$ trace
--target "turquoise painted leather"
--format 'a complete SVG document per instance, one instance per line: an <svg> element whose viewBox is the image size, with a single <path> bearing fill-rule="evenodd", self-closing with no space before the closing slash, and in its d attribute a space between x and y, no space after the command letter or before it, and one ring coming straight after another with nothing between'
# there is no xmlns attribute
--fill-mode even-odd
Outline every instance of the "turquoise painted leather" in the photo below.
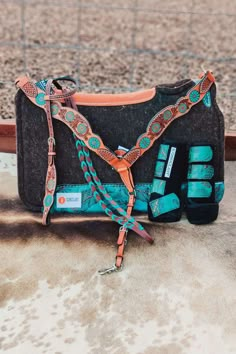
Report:
<svg viewBox="0 0 236 354"><path fill-rule="evenodd" d="M155 178L156 177L162 177L163 175L165 163L164 161L157 161L154 173Z"/></svg>
<svg viewBox="0 0 236 354"><path fill-rule="evenodd" d="M212 105L210 92L207 92L203 99L203 102L206 107L210 108L211 106Z"/></svg>
<svg viewBox="0 0 236 354"><path fill-rule="evenodd" d="M188 182L188 188L187 197L190 198L209 198L212 192L212 187L209 181L195 181L193 182Z"/></svg>
<svg viewBox="0 0 236 354"><path fill-rule="evenodd" d="M161 144L159 150L157 159L160 160L166 160L168 155L169 147L169 145L163 144Z"/></svg>
<svg viewBox="0 0 236 354"><path fill-rule="evenodd" d="M166 181L159 179L154 179L153 182L152 186L151 193L157 193L161 195L164 195L165 191Z"/></svg>
<svg viewBox="0 0 236 354"><path fill-rule="evenodd" d="M192 146L189 151L189 163L196 162L207 162L211 160L213 156L213 152L211 147L209 146Z"/></svg>
<svg viewBox="0 0 236 354"><path fill-rule="evenodd" d="M154 217L156 217L160 215L171 211L179 208L180 207L180 203L179 199L175 193L171 193L150 202L149 203L150 206Z"/></svg>
<svg viewBox="0 0 236 354"><path fill-rule="evenodd" d="M204 179L208 180L212 178L214 175L214 168L212 165L200 164L191 164L193 165L189 165L188 172L188 179L200 179L200 180Z"/></svg>

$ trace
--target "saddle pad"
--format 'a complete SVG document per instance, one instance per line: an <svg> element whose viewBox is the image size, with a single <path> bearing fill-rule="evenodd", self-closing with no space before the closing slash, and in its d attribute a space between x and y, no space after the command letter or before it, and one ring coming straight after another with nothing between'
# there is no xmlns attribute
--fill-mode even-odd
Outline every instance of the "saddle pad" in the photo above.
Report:
<svg viewBox="0 0 236 354"><path fill-rule="evenodd" d="M77 109L89 122L94 133L103 138L104 144L114 151L121 147L129 150L134 146L137 139L145 130L151 119L161 110L165 107L174 104L190 90L196 84L196 80L188 79L171 84L158 85L150 90L146 98L142 94L112 95L103 95L103 101L99 100L100 95L92 95L93 100L88 100L89 95L77 94ZM152 183L159 146L164 141L173 144L179 143L188 145L201 144L207 144L213 147L214 153L214 178L216 183L223 182L224 176L224 121L223 116L216 102L216 87L214 83L201 101L191 108L189 112L171 123L162 135L144 155L133 164L132 171L137 193L134 210L146 212ZM17 146L19 195L25 206L31 210L38 211L42 210L47 169L48 133L47 118L44 110L32 102L23 91L19 90L16 97ZM95 200L88 189L81 167L73 135L69 127L54 118L53 122L56 144L57 189L53 208L53 212L70 212L81 213L102 211L96 204ZM127 194L119 176L117 172L92 151L91 156L95 170L103 184L108 186L110 194L122 204L127 204ZM43 80L36 85L43 88L48 80ZM65 192L68 200L64 200L63 193ZM87 102L82 101L85 96Z"/></svg>

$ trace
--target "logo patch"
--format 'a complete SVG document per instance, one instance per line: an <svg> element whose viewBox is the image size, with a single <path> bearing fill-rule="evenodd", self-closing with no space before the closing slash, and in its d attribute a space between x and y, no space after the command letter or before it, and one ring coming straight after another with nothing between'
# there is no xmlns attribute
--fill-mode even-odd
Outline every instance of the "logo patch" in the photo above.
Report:
<svg viewBox="0 0 236 354"><path fill-rule="evenodd" d="M176 147L172 147L170 153L166 169L164 177L168 178L170 177L173 164L176 152Z"/></svg>
<svg viewBox="0 0 236 354"><path fill-rule="evenodd" d="M57 193L56 198L57 208L81 208L82 200L82 193Z"/></svg>

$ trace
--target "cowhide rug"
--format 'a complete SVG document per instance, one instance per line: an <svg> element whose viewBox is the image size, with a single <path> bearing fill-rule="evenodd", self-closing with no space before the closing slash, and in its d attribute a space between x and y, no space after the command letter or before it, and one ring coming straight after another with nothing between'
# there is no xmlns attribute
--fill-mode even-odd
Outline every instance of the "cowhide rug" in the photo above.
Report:
<svg viewBox="0 0 236 354"><path fill-rule="evenodd" d="M236 354L236 189L235 185L236 163L226 163L226 193L220 209L220 216L214 224L206 226L192 226L184 218L180 223L170 224L149 224L146 217L138 217L155 237L155 244L151 246L130 232L125 258L125 266L124 271L105 276L98 275L97 270L112 264L114 259L117 227L105 217L86 218L69 216L53 217L51 227L41 227L41 215L31 213L25 210L17 196L14 155L0 155L0 353L9 354L184 354Z"/></svg>

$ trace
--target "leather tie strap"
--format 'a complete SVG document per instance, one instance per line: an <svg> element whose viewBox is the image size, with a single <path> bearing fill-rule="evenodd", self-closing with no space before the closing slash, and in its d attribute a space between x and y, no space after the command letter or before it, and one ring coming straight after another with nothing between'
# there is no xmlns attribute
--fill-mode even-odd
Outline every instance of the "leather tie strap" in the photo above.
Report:
<svg viewBox="0 0 236 354"><path fill-rule="evenodd" d="M49 221L49 213L54 201L54 197L57 181L57 176L55 162L55 158L56 154L55 149L55 141L54 132L51 113L50 101L46 101L46 113L49 133L48 144L48 165L46 177L45 188L45 194L43 202L43 216L42 221L43 225L48 225ZM52 84L52 80L48 80L46 87L46 94L50 94Z"/></svg>

